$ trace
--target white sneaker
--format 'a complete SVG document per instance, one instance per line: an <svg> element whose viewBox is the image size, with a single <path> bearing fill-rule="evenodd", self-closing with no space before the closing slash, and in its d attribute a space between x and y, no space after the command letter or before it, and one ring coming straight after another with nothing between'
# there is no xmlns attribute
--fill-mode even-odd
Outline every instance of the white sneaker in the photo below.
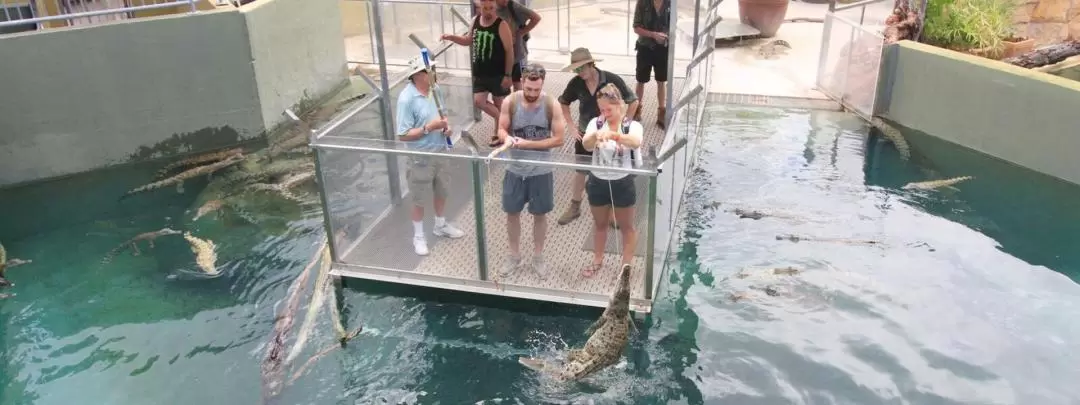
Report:
<svg viewBox="0 0 1080 405"><path fill-rule="evenodd" d="M434 234L438 236L447 237L453 239L460 238L464 236L465 232L455 227L448 222L440 226L436 226L433 231Z"/></svg>
<svg viewBox="0 0 1080 405"><path fill-rule="evenodd" d="M547 267L546 262L542 256L537 255L532 258L532 268L533 270L541 280L547 280Z"/></svg>
<svg viewBox="0 0 1080 405"><path fill-rule="evenodd" d="M506 277L511 275L523 264L523 259L519 257L508 257L507 263L505 264L503 268L499 269L498 275L501 277Z"/></svg>
<svg viewBox="0 0 1080 405"><path fill-rule="evenodd" d="M419 236L414 236L413 240L414 248L416 254L421 256L425 256L429 253L425 237L418 235Z"/></svg>

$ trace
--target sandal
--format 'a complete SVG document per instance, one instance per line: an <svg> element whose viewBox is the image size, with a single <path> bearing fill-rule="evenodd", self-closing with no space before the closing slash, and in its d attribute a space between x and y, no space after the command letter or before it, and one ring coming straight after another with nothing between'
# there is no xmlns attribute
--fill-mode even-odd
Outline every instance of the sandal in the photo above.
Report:
<svg viewBox="0 0 1080 405"><path fill-rule="evenodd" d="M602 263L598 264L596 263L592 263L581 270L581 275L586 278L591 278L602 268Z"/></svg>

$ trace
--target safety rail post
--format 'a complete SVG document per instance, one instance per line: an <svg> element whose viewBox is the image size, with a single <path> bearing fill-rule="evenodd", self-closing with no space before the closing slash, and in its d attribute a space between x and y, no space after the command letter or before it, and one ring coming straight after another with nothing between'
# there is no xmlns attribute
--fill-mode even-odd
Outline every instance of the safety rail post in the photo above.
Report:
<svg viewBox="0 0 1080 405"><path fill-rule="evenodd" d="M691 54L695 55L698 47L699 33L699 22L700 12L701 0L695 0L694 8L693 27L693 31L692 50Z"/></svg>
<svg viewBox="0 0 1080 405"><path fill-rule="evenodd" d="M372 11L372 29L376 46L376 57L379 63L380 85L380 97L381 121L383 125L383 139L390 141L394 140L394 130L391 120L393 108L390 104L390 93L383 34L380 0L370 0ZM396 155L387 153L386 157L388 168L388 172L391 200L395 203L400 203L402 199L399 170Z"/></svg>
<svg viewBox="0 0 1080 405"><path fill-rule="evenodd" d="M644 296L646 300L651 300L653 296L655 257L656 219L656 211L658 187L657 183L659 176L654 176L649 179L648 189L647 224L646 234L645 271L645 287Z"/></svg>
<svg viewBox="0 0 1080 405"><path fill-rule="evenodd" d="M667 43L668 47L667 71L669 72L666 91L665 113L665 117L657 117L665 122L665 128L671 125L671 119L674 115L672 106L674 94L674 77L669 73L674 72L675 52L677 46L678 0L670 0L669 23Z"/></svg>

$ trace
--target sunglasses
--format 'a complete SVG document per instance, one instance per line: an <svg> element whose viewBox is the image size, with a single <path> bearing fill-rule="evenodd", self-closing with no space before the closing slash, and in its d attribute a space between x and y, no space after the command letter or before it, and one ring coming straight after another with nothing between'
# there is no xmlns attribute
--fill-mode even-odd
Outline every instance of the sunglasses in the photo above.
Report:
<svg viewBox="0 0 1080 405"><path fill-rule="evenodd" d="M523 77L534 78L538 78L542 79L546 77L546 70L544 67L537 64L531 64L525 66L521 68L521 72Z"/></svg>

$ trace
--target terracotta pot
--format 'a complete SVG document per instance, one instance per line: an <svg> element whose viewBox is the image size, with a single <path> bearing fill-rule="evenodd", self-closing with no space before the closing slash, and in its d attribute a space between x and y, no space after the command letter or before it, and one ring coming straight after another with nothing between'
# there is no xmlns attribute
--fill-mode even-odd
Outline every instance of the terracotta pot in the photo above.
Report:
<svg viewBox="0 0 1080 405"><path fill-rule="evenodd" d="M790 0L738 0L740 19L743 24L749 25L759 30L763 38L773 37L783 23Z"/></svg>
<svg viewBox="0 0 1080 405"><path fill-rule="evenodd" d="M1035 42L1033 38L1022 39L1014 38L1009 38L1004 40L1004 50L1003 59L1013 57L1032 51L1034 48Z"/></svg>

